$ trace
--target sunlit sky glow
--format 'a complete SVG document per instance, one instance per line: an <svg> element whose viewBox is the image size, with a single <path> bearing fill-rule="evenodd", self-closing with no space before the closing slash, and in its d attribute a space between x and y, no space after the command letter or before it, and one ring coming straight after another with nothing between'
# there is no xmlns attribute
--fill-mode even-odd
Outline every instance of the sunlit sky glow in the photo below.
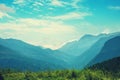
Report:
<svg viewBox="0 0 120 80"><path fill-rule="evenodd" d="M0 37L3 38L13 38L22 40L30 43L36 45L50 48L55 49L59 47L63 44L69 41L71 41L77 39L86 34L92 34L109 33L116 32L120 31L120 0L0 0Z"/></svg>

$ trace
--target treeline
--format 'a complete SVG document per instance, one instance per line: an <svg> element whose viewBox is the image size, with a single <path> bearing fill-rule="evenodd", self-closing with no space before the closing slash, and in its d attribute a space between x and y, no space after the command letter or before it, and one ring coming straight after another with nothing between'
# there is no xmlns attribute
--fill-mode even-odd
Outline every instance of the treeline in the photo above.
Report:
<svg viewBox="0 0 120 80"><path fill-rule="evenodd" d="M5 70L1 70L4 72L0 72L0 80L118 80L120 79L120 75L119 71L118 73L113 73L105 71L99 70L86 69L79 71L81 70L62 70L50 71L38 72L34 72L24 71L26 72L13 71L9 69Z"/></svg>
<svg viewBox="0 0 120 80"><path fill-rule="evenodd" d="M116 58L111 59L107 61L104 61L104 62L93 65L90 67L89 68L89 69L96 70L100 70L109 72L114 73L119 73L120 71L120 57L116 57Z"/></svg>

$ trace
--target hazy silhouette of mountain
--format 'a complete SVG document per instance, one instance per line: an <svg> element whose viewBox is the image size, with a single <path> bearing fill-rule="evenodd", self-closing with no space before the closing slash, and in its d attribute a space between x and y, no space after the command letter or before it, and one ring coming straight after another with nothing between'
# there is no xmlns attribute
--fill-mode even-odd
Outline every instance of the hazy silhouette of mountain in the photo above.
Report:
<svg viewBox="0 0 120 80"><path fill-rule="evenodd" d="M102 34L97 36L86 34L88 35L86 35L82 37L77 41L78 40L70 42L65 44L64 46L59 49L61 51L73 56L79 56L80 55L92 46L95 42L99 40L100 38L105 36L105 34Z"/></svg>
<svg viewBox="0 0 120 80"><path fill-rule="evenodd" d="M119 39L120 34L119 32L117 33L105 34L101 34L96 36L90 35L89 34L82 37L80 40L71 42L68 43L59 49L57 50L53 50L40 47L29 44L20 40L12 39L0 39L0 67L15 68L15 69L26 70L42 70L61 69L80 69L84 68L89 65L92 65L96 63L102 62L109 59L116 57L119 57L120 44Z"/></svg>
<svg viewBox="0 0 120 80"><path fill-rule="evenodd" d="M105 43L107 41L110 39L111 39L116 36L119 36L120 34L120 33L111 33L113 34L108 34L102 37L97 41L88 49L83 53L76 58L74 62L75 66L75 68L79 68L79 69L83 68L93 59L99 54ZM102 57L101 58L102 60Z"/></svg>
<svg viewBox="0 0 120 80"><path fill-rule="evenodd" d="M115 57L119 57L120 55L120 36L116 36L118 37L115 37L107 41L104 45L101 51L100 52L89 64L95 64L106 60L111 59Z"/></svg>
<svg viewBox="0 0 120 80"><path fill-rule="evenodd" d="M66 67L66 64L64 58L63 61L60 57L59 59L61 53L59 52L41 48L41 47L34 46L19 40L11 39L0 39L0 46L1 44L0 50L1 48L0 53L0 64L5 67L12 67L20 69L21 69L25 68L23 69L37 70L52 69L62 69ZM60 53L59 56L59 57L58 56L56 53ZM63 56L65 55L62 55L62 57Z"/></svg>

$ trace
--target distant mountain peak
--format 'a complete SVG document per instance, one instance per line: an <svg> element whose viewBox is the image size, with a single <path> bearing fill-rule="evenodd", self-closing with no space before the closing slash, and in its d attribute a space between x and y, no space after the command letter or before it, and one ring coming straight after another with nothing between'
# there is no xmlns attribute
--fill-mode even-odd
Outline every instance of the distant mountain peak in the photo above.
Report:
<svg viewBox="0 0 120 80"><path fill-rule="evenodd" d="M83 39L95 37L95 35L87 34L83 36L79 39Z"/></svg>

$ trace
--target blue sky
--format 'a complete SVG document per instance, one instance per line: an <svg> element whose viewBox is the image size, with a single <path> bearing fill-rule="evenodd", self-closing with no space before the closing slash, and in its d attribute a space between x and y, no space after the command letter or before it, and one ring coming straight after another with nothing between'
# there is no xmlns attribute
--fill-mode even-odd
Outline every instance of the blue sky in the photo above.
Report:
<svg viewBox="0 0 120 80"><path fill-rule="evenodd" d="M102 33L109 33L116 32L120 31L120 0L0 0L0 37L3 38L13 38L22 40L35 45L39 45L50 48L55 49L59 47L65 43L69 41L75 40L86 34L92 34L96 35Z"/></svg>

